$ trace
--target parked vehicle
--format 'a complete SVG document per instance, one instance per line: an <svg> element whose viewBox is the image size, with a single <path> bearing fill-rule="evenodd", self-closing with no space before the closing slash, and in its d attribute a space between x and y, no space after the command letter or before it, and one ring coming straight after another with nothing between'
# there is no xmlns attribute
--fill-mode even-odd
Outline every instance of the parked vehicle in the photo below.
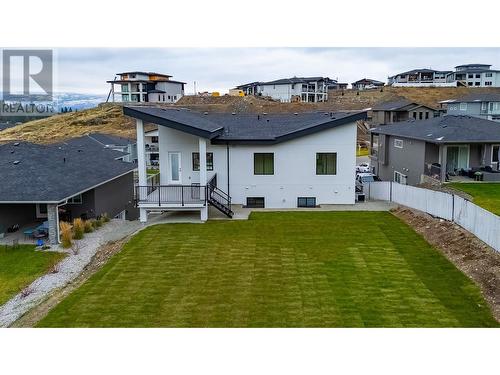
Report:
<svg viewBox="0 0 500 375"><path fill-rule="evenodd" d="M359 173L369 173L371 172L371 168L369 163L367 162L363 162L356 166L356 172Z"/></svg>
<svg viewBox="0 0 500 375"><path fill-rule="evenodd" d="M356 182L358 182L362 184L365 184L379 180L378 178L375 174L371 173L358 173L356 177Z"/></svg>

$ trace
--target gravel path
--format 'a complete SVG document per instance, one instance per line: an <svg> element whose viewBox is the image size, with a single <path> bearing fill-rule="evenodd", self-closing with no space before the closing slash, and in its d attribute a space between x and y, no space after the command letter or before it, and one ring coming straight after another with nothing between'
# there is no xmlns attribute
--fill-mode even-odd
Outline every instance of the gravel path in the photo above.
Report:
<svg viewBox="0 0 500 375"><path fill-rule="evenodd" d="M58 273L49 273L37 279L27 288L30 292L27 296L23 297L20 292L6 303L0 307L0 327L7 327L28 311L46 298L52 292L56 289L64 286L76 278L90 261L100 247L106 243L121 239L131 234L144 227L139 221L130 221L112 220L93 233L86 234L84 239L75 242L79 250L76 256L71 250L67 250L57 247L50 250L67 252L68 256L57 265Z"/></svg>

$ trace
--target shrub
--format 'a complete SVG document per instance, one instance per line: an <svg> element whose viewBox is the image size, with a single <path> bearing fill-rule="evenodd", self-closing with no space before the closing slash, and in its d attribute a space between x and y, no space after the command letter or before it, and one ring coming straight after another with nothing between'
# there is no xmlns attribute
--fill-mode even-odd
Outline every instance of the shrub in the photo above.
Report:
<svg viewBox="0 0 500 375"><path fill-rule="evenodd" d="M93 221L88 220L84 222L84 232L86 233L90 233L94 231L94 226L92 222Z"/></svg>
<svg viewBox="0 0 500 375"><path fill-rule="evenodd" d="M77 218L73 220L73 238L78 240L83 238L84 234L84 230L85 228L83 220L81 218Z"/></svg>
<svg viewBox="0 0 500 375"><path fill-rule="evenodd" d="M101 218L97 218L99 219L95 220L95 224L96 228L100 228L103 224L103 219Z"/></svg>
<svg viewBox="0 0 500 375"><path fill-rule="evenodd" d="M104 213L101 217L101 218L104 224L105 223L106 223L110 221L110 219L107 213Z"/></svg>
<svg viewBox="0 0 500 375"><path fill-rule="evenodd" d="M70 224L66 222L60 222L60 224L61 244L63 248L67 248L71 247L72 243L72 229Z"/></svg>

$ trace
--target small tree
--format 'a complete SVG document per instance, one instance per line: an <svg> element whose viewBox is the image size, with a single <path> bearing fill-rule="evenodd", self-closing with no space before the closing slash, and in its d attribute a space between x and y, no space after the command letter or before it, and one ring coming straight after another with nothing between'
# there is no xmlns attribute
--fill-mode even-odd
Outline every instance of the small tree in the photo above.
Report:
<svg viewBox="0 0 500 375"><path fill-rule="evenodd" d="M81 218L77 218L73 220L73 238L78 240L83 238L84 234L85 226L83 221Z"/></svg>

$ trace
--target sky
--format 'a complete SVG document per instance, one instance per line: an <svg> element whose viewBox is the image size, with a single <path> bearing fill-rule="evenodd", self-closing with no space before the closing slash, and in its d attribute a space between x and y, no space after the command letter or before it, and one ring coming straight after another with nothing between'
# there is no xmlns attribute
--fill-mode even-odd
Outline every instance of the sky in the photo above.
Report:
<svg viewBox="0 0 500 375"><path fill-rule="evenodd" d="M492 64L494 69L500 69L500 48L150 48L146 49L86 48L65 48L56 50L56 83L55 91L107 95L110 87L105 81L114 79L116 73L127 71L152 71L172 75L172 79L186 82L186 94L193 94L195 80L198 91L218 91L222 94L236 85L255 81L264 81L297 76L324 76L350 83L365 77L380 80L386 82L388 76L394 75L400 72L417 68L431 68L439 70L453 70L456 65L471 63L483 63Z"/></svg>

